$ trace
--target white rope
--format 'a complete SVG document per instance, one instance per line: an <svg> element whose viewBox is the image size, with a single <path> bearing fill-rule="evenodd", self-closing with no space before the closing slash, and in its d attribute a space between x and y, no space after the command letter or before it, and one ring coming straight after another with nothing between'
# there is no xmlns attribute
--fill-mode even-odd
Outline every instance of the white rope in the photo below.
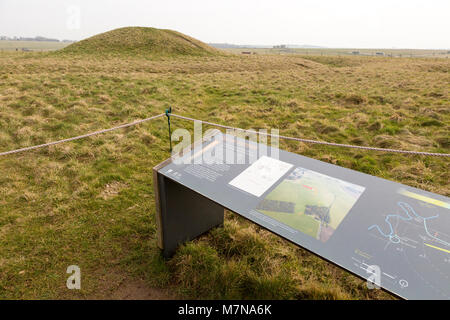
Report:
<svg viewBox="0 0 450 320"><path fill-rule="evenodd" d="M85 138L112 131L128 127L137 125L141 123L156 119L161 117L166 114L160 114L155 116L130 123L111 128L98 131L79 136L61 140L44 144L28 147L23 148L6 152L0 153L0 156L3 156L17 153L27 151L59 144Z"/></svg>
<svg viewBox="0 0 450 320"><path fill-rule="evenodd" d="M221 128L234 130L274 137L286 140L291 140L311 144L315 144L340 147L357 149L374 151L405 154L440 157L450 157L450 154L425 152L382 148L361 146L328 142L278 135L238 128L200 120L174 114L169 115L173 117L190 121L198 121L205 124ZM137 125L141 123L159 118L165 116L165 114L160 114L155 116L130 123L107 129L102 130L79 136L61 140L44 144L14 150L0 153L0 156L3 156L50 146L72 141L81 139L100 134L128 127Z"/></svg>
<svg viewBox="0 0 450 320"><path fill-rule="evenodd" d="M272 137L276 137L281 139L297 141L310 144L316 144L332 146L358 149L375 151L407 154L428 156L443 157L450 157L450 154L436 153L413 151L381 148L352 145L327 142L314 140L291 137L280 135L276 135L262 132L258 132L253 130L248 130L214 123L195 119L174 114L170 116L182 119L192 121L199 121L205 124L226 129L241 131L255 134L259 134Z"/></svg>

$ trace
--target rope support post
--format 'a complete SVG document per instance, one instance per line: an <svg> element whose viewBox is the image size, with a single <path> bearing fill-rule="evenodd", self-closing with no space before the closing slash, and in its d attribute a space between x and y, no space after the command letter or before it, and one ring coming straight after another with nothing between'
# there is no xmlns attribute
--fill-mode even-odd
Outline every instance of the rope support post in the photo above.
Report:
<svg viewBox="0 0 450 320"><path fill-rule="evenodd" d="M170 108L165 110L165 114L167 118L168 124L169 143L170 147L170 152L172 152L172 148L171 133L171 122L170 117L172 112L172 108L170 107L168 107Z"/></svg>

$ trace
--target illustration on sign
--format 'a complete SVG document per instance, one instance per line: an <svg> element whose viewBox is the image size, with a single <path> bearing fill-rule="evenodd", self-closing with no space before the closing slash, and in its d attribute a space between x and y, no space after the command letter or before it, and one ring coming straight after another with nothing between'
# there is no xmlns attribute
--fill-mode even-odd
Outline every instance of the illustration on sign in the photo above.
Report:
<svg viewBox="0 0 450 320"><path fill-rule="evenodd" d="M328 240L349 212L365 189L365 188L342 180L318 173L314 171L298 167L282 182L258 205L257 210L293 228L324 242Z"/></svg>
<svg viewBox="0 0 450 320"><path fill-rule="evenodd" d="M293 165L276 159L265 156L263 156L238 176L229 183L231 185L239 189L258 197L262 196L274 184L293 167Z"/></svg>

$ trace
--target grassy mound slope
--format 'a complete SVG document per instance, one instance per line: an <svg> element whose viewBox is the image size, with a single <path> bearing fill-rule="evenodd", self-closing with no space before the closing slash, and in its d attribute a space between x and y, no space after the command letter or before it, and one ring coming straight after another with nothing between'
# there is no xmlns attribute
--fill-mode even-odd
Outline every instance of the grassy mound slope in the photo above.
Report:
<svg viewBox="0 0 450 320"><path fill-rule="evenodd" d="M191 56L214 55L219 55L221 52L200 41L175 31L144 27L127 27L114 30L91 37L73 44L60 51L65 53L86 54L107 54L111 55L124 54L139 55L162 56L175 56L186 55Z"/></svg>

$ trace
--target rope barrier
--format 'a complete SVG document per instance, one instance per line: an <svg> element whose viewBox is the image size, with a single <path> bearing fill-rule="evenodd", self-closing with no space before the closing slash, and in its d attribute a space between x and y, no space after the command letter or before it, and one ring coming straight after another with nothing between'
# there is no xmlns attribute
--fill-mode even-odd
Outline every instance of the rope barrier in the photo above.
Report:
<svg viewBox="0 0 450 320"><path fill-rule="evenodd" d="M3 156L37 149L63 143L77 140L120 129L137 125L141 123L156 119L165 116L168 118L170 124L170 116L181 119L191 121L198 121L205 124L220 128L227 129L274 137L281 139L301 142L309 144L315 144L339 147L384 152L405 154L440 157L450 157L450 154L413 151L394 149L372 147L344 144L336 143L307 139L272 134L239 128L191 118L171 113L171 108L165 113L130 123L111 128L98 131L75 137L70 138L48 143L19 149L0 153L0 156Z"/></svg>
<svg viewBox="0 0 450 320"><path fill-rule="evenodd" d="M253 130L248 130L219 124L187 117L174 114L171 114L171 116L181 119L191 121L199 121L205 124L226 129L241 131L251 133L274 137L286 140L291 140L311 144L316 144L332 146L348 148L367 150L385 152L407 154L428 156L443 157L450 157L450 154L436 153L414 151L391 149L372 147L361 146L345 144L327 142L314 140L291 137L280 135L276 135L262 132L258 132Z"/></svg>
<svg viewBox="0 0 450 320"><path fill-rule="evenodd" d="M109 132L116 130L133 126L152 120L159 118L166 114L160 114L155 116L130 123L111 128L98 131L79 136L61 140L44 144L28 147L23 148L6 152L0 153L0 156L2 156L19 153L20 152L28 151L41 148L59 144L63 143L77 140L104 133Z"/></svg>
<svg viewBox="0 0 450 320"><path fill-rule="evenodd" d="M172 138L171 129L171 124L170 117L172 112L172 108L171 107L168 109L166 109L165 114L167 118L168 126L168 134L169 140L170 152L172 152L172 141L171 136Z"/></svg>

